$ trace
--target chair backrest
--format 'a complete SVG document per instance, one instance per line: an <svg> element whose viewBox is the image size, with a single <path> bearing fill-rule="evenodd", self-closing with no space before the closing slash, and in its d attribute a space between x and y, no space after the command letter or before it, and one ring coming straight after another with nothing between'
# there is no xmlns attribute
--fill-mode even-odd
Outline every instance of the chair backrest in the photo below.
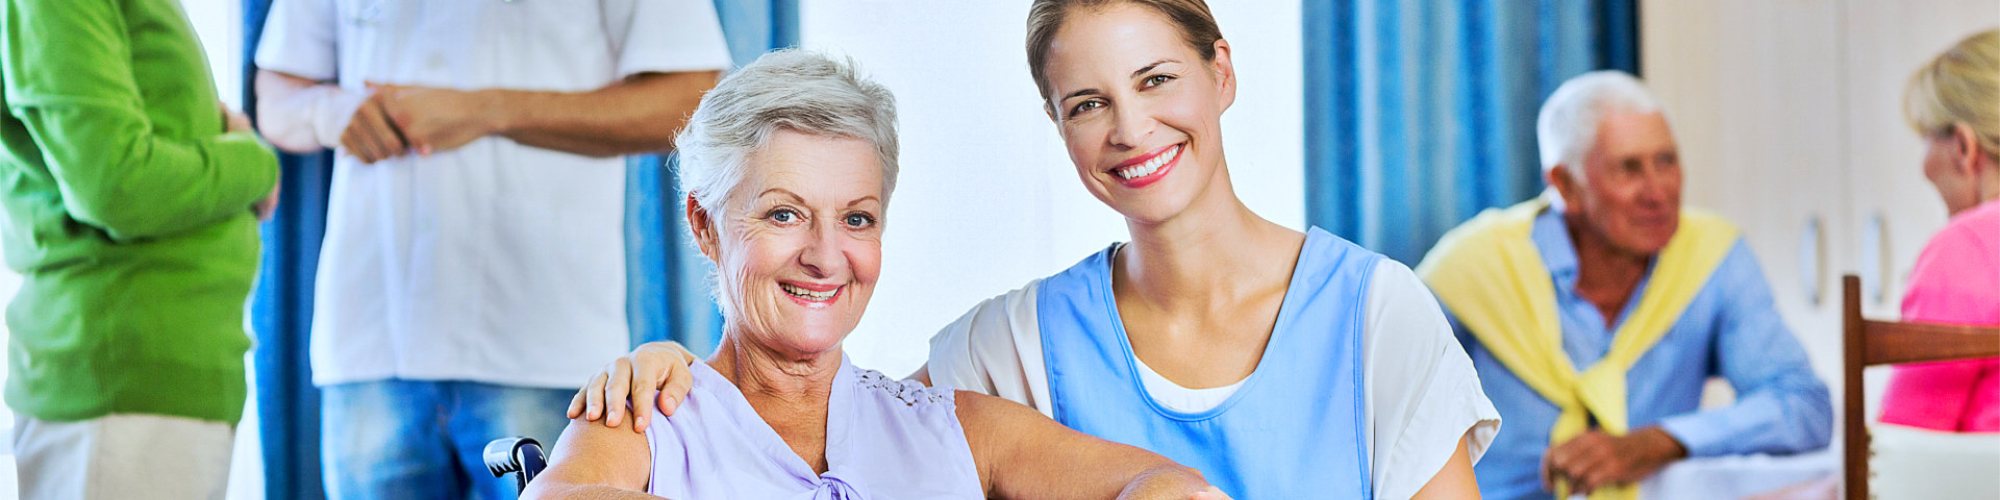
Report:
<svg viewBox="0 0 2000 500"><path fill-rule="evenodd" d="M1844 388L1843 456L1847 500L1865 500L1869 498L1868 460L1870 454L1862 376L1865 367L1878 365L1993 357L2000 357L2000 328L1866 320L1862 315L1860 282L1858 276L1848 275L1842 279L1844 342L1843 368Z"/></svg>

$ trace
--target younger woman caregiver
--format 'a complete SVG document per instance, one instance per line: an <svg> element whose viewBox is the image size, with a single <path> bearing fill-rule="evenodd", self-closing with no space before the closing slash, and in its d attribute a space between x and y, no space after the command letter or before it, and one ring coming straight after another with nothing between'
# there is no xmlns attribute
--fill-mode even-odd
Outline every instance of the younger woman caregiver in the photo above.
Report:
<svg viewBox="0 0 2000 500"><path fill-rule="evenodd" d="M1409 268L1315 228L1301 234L1251 212L1232 190L1219 123L1238 85L1228 45L1202 0L1036 0L1029 15L1027 48L1030 70L1085 189L1126 218L1132 242L1111 245L1065 271L981 303L932 339L929 363L912 377L941 386L996 395L1034 407L1062 424L1095 436L1148 449L1201 471L1209 481L1234 498L1477 498L1471 465L1498 429L1498 417L1433 297ZM605 400L622 401L630 381L636 408L653 399L668 413L685 391L685 382L673 382L663 398L650 393L693 358L671 345L647 345L598 378L571 409L595 419Z"/></svg>

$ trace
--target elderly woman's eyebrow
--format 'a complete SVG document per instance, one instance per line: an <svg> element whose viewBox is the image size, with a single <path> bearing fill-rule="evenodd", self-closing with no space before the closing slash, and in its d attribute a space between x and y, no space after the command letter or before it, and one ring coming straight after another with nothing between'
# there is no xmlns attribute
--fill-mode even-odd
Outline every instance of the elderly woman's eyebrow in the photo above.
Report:
<svg viewBox="0 0 2000 500"><path fill-rule="evenodd" d="M768 195L777 194L790 198L794 203L804 204L805 202L803 198L797 194L783 188L769 188L758 194L758 198L762 198Z"/></svg>
<svg viewBox="0 0 2000 500"><path fill-rule="evenodd" d="M878 197L874 195L869 195L851 201L846 204L846 207L852 208L865 202L873 200L879 203L880 201Z"/></svg>

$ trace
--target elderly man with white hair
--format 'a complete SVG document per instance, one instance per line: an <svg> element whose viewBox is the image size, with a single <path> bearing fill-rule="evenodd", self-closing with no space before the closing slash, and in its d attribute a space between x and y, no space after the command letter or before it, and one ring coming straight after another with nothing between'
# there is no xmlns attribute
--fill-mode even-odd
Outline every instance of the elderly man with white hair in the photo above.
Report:
<svg viewBox="0 0 2000 500"><path fill-rule="evenodd" d="M1593 499L1634 499L1634 484L1682 458L1764 453L1786 454L1826 447L1832 419L1827 387L1814 376L1802 347L1779 316L1758 263L1733 226L1713 215L1682 208L1677 146L1663 109L1636 78L1613 70L1585 74L1563 84L1543 106L1537 123L1543 171L1550 190L1533 201L1484 213L1447 234L1417 269L1452 318L1453 328L1473 360L1488 395L1510 424L1475 469L1485 498L1542 499L1584 494ZM1739 395L1732 406L1699 410L1704 384L1712 375L1724 377Z"/></svg>

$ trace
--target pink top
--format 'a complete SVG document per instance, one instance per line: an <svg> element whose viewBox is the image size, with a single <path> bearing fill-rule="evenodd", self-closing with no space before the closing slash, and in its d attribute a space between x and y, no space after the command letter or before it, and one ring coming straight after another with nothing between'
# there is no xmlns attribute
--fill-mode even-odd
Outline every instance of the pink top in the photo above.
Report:
<svg viewBox="0 0 2000 500"><path fill-rule="evenodd" d="M1902 319L1908 321L1979 325L2000 325L2000 200L1983 204L1953 218L1928 244L1919 256L1902 304ZM2000 359L1981 359L1896 366L1883 403L1882 422L1938 430L1964 432L2000 432Z"/></svg>

